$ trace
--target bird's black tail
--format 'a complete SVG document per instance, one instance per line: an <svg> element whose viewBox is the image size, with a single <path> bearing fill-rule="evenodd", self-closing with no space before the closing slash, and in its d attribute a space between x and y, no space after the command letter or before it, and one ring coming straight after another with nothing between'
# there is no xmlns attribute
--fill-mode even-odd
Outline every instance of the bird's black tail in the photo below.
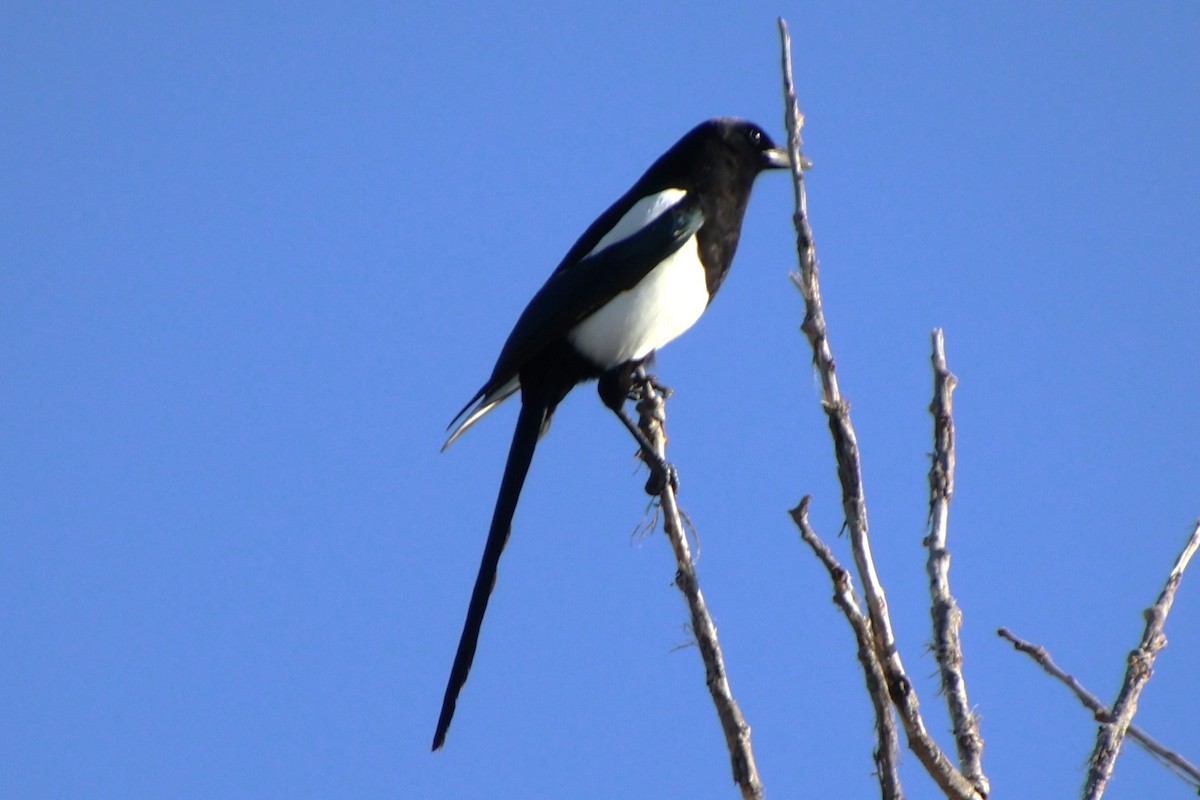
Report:
<svg viewBox="0 0 1200 800"><path fill-rule="evenodd" d="M539 438L551 412L549 404L522 397L522 403L494 511L491 525L460 640L447 685L432 747L435 752L442 746L454 713L459 692L465 683L473 661L484 616L495 581L499 559L507 543L519 497Z"/></svg>

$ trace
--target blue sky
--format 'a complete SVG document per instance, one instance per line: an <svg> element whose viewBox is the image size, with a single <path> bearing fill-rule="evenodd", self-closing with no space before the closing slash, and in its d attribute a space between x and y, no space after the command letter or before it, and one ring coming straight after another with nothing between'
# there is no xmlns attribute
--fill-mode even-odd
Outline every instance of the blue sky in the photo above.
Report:
<svg viewBox="0 0 1200 800"><path fill-rule="evenodd" d="M923 549L930 422L929 330L943 326L958 390L959 475L951 519L952 585L964 610L968 687L982 717L986 767L998 796L1073 797L1082 781L1096 726L1068 694L993 635L999 625L1039 642L1101 697L1111 701L1149 606L1200 508L1200 279L1194 245L1200 205L1200 9L1188 4L624 4L516 5L417 2L337 10L305 4L9 4L0 15L0 381L0 653L0 797L48 797L736 797L663 537L637 535L647 506L629 438L586 386L566 400L533 465L471 677L444 752L427 752L515 417L504 407L441 455L444 426L484 379L516 315L584 227L686 129L712 115L748 116L783 138L775 15L790 18L811 173L810 200L833 348L861 443L873 539L905 659L938 739L951 745L932 675ZM702 322L659 356L660 377L677 391L669 406L670 449L701 544L699 571L770 797L873 796L871 718L848 629L833 605L827 576L796 536L785 510L812 493L812 522L845 558L833 457L799 322L788 179L770 174L758 181L732 274ZM1200 573L1185 578L1138 722L1166 743L1200 759ZM1188 789L1134 749L1122 756L1109 798L1185 797ZM902 775L912 798L936 796L909 754Z"/></svg>

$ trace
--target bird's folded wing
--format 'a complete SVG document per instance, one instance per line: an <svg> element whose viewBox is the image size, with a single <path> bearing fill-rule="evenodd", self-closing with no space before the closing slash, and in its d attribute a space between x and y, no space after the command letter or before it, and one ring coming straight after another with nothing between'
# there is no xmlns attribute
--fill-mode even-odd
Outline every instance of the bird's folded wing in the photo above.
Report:
<svg viewBox="0 0 1200 800"><path fill-rule="evenodd" d="M502 382L519 371L524 364L548 344L565 335L576 325L622 292L633 288L664 260L674 253L701 228L704 220L698 205L685 199L664 212L639 231L610 245L554 273L525 308L501 351L490 383Z"/></svg>
<svg viewBox="0 0 1200 800"><path fill-rule="evenodd" d="M686 197L636 232L557 270L535 295L520 316L501 351L491 377L451 423L452 433L446 447L478 419L516 391L516 379L522 367L546 346L567 334L572 328L622 292L633 288L660 263L675 252L701 228L704 218L698 204Z"/></svg>

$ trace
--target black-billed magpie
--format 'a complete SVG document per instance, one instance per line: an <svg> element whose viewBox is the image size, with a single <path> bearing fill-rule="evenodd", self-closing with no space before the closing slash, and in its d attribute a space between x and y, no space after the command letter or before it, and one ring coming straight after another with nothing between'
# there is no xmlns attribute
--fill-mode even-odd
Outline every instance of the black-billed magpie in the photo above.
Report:
<svg viewBox="0 0 1200 800"><path fill-rule="evenodd" d="M475 653L483 619L519 497L538 440L547 429L553 411L575 385L596 378L602 402L619 416L646 451L649 445L624 408L637 369L659 349L691 327L712 300L731 266L754 179L763 170L789 167L789 158L760 127L744 120L718 117L696 126L650 166L643 176L585 231L523 311L503 347L490 377L452 422L443 451L483 416L519 390L522 402L485 547L432 743L435 751L442 746Z"/></svg>

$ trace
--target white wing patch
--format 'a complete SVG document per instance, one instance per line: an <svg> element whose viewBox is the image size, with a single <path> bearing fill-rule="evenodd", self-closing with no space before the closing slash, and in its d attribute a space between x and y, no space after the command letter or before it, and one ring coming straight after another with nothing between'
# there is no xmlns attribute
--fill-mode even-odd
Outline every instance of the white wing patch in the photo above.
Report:
<svg viewBox="0 0 1200 800"><path fill-rule="evenodd" d="M709 301L705 271L699 257L696 236L692 235L675 253L664 260L631 289L620 293L569 332L568 337L573 346L604 370L629 361L641 359L673 340L691 327L703 313Z"/></svg>
<svg viewBox="0 0 1200 800"><path fill-rule="evenodd" d="M645 197L638 201L624 214L613 228L601 238L597 244L585 257L593 255L615 243L631 236L647 226L669 209L681 201L687 195L684 189L670 188Z"/></svg>

